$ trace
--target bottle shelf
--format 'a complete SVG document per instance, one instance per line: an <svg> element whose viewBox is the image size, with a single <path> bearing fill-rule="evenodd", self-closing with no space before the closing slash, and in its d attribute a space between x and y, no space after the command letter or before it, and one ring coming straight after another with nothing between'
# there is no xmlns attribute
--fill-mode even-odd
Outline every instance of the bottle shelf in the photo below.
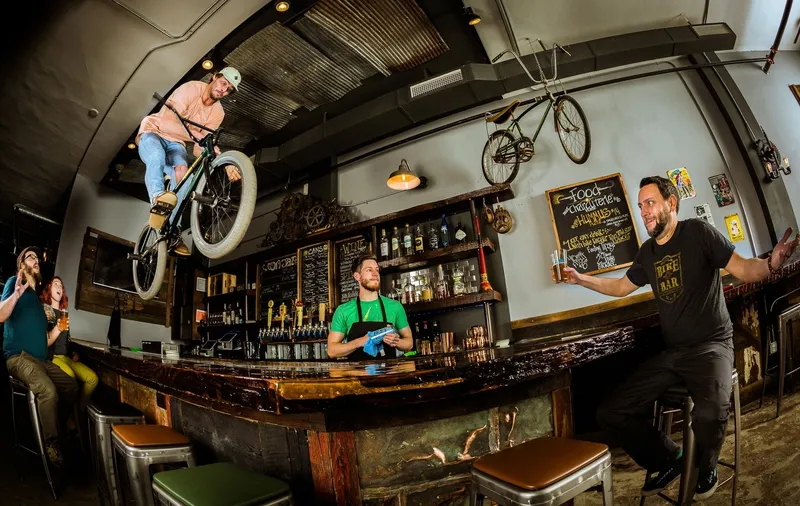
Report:
<svg viewBox="0 0 800 506"><path fill-rule="evenodd" d="M382 274L388 274L408 271L452 261L461 260L476 255L478 250L478 245L477 241L471 241L433 250L429 250L417 255L411 255L393 259L378 262ZM495 244L489 238L483 237L482 244L485 254L493 253L495 250Z"/></svg>
<svg viewBox="0 0 800 506"><path fill-rule="evenodd" d="M420 302L404 305L407 314L414 314L467 307L488 302L502 302L502 296L498 291L494 290L489 292L480 292L426 302Z"/></svg>

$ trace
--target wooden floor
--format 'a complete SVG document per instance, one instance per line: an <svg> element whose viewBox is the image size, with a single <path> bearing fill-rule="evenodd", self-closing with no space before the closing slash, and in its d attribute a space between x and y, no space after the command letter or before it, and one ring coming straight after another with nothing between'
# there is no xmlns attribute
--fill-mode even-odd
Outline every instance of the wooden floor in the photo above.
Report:
<svg viewBox="0 0 800 506"><path fill-rule="evenodd" d="M764 408L758 410L758 402L744 407L742 439L742 468L737 489L736 505L793 506L800 505L800 392L784 398L781 417L775 420L776 407L774 396L765 400ZM625 506L639 505L639 491L644 481L644 472L623 452L615 450L613 454L614 494L615 504ZM718 489L711 498L694 504L708 506L722 506L731 504L731 482ZM588 492L575 499L575 506L594 506L602 504L602 497L599 492ZM728 434L722 452L721 459L733 462L733 435L731 422L728 427ZM667 505L665 501L657 497L646 500L646 505ZM677 495L678 479L667 490L671 498ZM732 471L720 466L720 475L723 480Z"/></svg>

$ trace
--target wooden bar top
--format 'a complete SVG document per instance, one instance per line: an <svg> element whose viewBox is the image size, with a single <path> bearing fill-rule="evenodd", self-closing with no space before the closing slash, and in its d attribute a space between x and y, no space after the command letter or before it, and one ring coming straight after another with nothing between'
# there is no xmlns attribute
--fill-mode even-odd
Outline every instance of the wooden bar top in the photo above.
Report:
<svg viewBox="0 0 800 506"><path fill-rule="evenodd" d="M355 413L373 413L389 410L396 419L409 406L423 407L429 417L456 404L462 406L482 395L495 395L514 386L523 386L535 379L554 375L565 370L633 347L633 330L630 326L562 337L558 342L517 344L502 348L493 348L430 356L358 362L326 361L322 362L282 361L243 362L197 357L169 359L160 355L113 348L88 341L74 340L83 361L97 365L163 393L177 396L189 402L246 418L261 420L281 425L330 430L345 430L371 424L351 417Z"/></svg>

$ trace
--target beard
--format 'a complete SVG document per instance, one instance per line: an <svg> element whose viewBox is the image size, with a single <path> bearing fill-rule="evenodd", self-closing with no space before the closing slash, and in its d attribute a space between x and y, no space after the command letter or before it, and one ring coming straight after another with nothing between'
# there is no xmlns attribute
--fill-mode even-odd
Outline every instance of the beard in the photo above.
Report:
<svg viewBox="0 0 800 506"><path fill-rule="evenodd" d="M658 238L664 231L668 222L668 214L665 212L661 212L656 218L656 223L652 230L653 231L648 230L648 235L652 238Z"/></svg>
<svg viewBox="0 0 800 506"><path fill-rule="evenodd" d="M374 292L375 292L379 291L380 287L380 283L379 281L375 281L361 280L360 282L360 286L367 290Z"/></svg>
<svg viewBox="0 0 800 506"><path fill-rule="evenodd" d="M23 274L30 287L36 289L36 286L42 281L41 273L39 269L35 269L26 265L23 270Z"/></svg>

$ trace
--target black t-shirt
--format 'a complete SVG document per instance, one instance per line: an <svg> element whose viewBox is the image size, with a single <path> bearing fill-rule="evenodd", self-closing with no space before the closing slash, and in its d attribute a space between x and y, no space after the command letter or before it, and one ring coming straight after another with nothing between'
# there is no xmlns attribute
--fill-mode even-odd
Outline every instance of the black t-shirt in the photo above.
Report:
<svg viewBox="0 0 800 506"><path fill-rule="evenodd" d="M658 245L654 239L648 239L641 247L627 274L630 281L638 286L651 285L658 305L662 334L668 346L674 347L688 346L711 340L726 340L732 336L733 329L722 289L720 270L726 266L734 251L732 243L710 224L700 219L690 219L679 222L672 238L665 245Z"/></svg>

